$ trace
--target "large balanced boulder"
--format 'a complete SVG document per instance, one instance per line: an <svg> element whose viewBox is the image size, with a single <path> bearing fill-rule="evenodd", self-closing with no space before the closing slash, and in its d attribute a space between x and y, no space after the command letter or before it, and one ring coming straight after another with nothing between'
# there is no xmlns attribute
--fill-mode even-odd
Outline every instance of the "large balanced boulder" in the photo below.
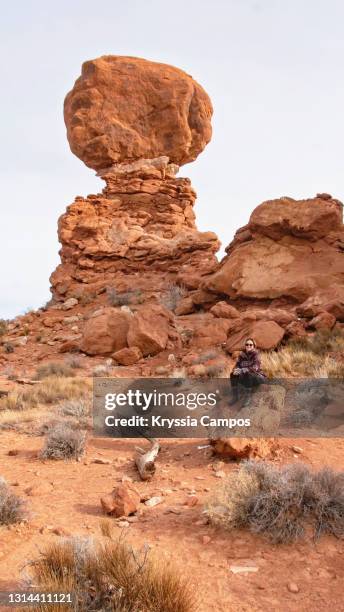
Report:
<svg viewBox="0 0 344 612"><path fill-rule="evenodd" d="M290 198L283 198L264 202L253 212L247 226L238 231L233 241L226 250L228 254L222 261L218 270L208 278L204 285L209 290L235 298L256 299L286 299L292 302L302 302L320 290L324 293L331 290L333 285L344 285L344 232L342 220L342 203L323 194L315 198L297 201Z"/></svg>
<svg viewBox="0 0 344 612"><path fill-rule="evenodd" d="M84 329L80 345L80 349L84 352L90 355L109 355L127 346L127 337L131 315L119 309L108 307L95 316L91 317L86 323Z"/></svg>
<svg viewBox="0 0 344 612"><path fill-rule="evenodd" d="M157 158L161 156L167 156L171 162L180 165L193 161L204 148L211 138L211 125L212 107L209 97L203 89L190 75L175 67L134 57L113 56L109 55L85 62L80 76L65 99L64 112L68 140L72 151L88 166L98 170L109 168L114 164L133 161L144 158Z"/></svg>

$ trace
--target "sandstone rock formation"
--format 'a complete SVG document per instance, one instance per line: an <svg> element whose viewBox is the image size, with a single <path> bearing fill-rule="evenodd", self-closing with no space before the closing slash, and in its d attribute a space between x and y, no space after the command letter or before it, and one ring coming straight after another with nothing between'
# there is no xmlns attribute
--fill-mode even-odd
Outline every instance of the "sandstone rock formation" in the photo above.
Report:
<svg viewBox="0 0 344 612"><path fill-rule="evenodd" d="M189 75L175 67L138 58L117 56L105 56L83 63L81 75L65 99L64 112L67 134L71 149L86 165L101 171L116 164L149 158L168 157L170 162L180 165L193 161L211 139L211 125L212 107L209 97L200 85Z"/></svg>
<svg viewBox="0 0 344 612"><path fill-rule="evenodd" d="M320 291L324 295L333 292L335 287L343 287L344 279L344 232L342 218L342 204L327 194L319 194L316 198L298 201L288 198L264 202L253 211L248 224L237 232L233 241L226 249L228 254L221 263L219 270L204 283L207 289L238 299L243 298L265 300L285 298L291 303L300 303Z"/></svg>

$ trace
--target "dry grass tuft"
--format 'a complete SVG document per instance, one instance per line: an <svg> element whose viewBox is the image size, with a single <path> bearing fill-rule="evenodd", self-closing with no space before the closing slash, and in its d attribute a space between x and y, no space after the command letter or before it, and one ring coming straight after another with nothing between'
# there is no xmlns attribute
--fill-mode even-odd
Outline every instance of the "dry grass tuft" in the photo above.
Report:
<svg viewBox="0 0 344 612"><path fill-rule="evenodd" d="M142 292L139 290L131 290L124 292L118 292L115 288L109 287L107 289L107 299L108 303L112 306L128 306L132 304L139 304L143 302Z"/></svg>
<svg viewBox="0 0 344 612"><path fill-rule="evenodd" d="M74 371L72 366L66 363L60 362L52 362L43 365L38 368L35 375L35 380L41 380L51 376L62 377L71 377L75 375Z"/></svg>
<svg viewBox="0 0 344 612"><path fill-rule="evenodd" d="M237 473L232 473L207 506L207 513L212 523L224 527L229 530L236 528L247 528L254 533L265 534L273 543L286 543L294 541L304 535L306 525L311 523L315 538L325 532L340 537L344 537L344 472L337 473L329 468L325 468L319 472L312 472L308 466L301 464L289 464L280 469L267 462L248 461L243 464Z"/></svg>
<svg viewBox="0 0 344 612"><path fill-rule="evenodd" d="M47 434L44 447L41 452L41 458L44 459L62 460L71 459L77 459L82 456L85 450L86 438L85 432L74 428L68 423L60 422L53 425Z"/></svg>
<svg viewBox="0 0 344 612"><path fill-rule="evenodd" d="M31 406L36 406L40 404L53 404L65 400L70 400L85 397L90 393L92 383L90 380L83 378L68 378L52 376L44 379L41 384L38 384L25 390L22 395L24 402L27 402Z"/></svg>
<svg viewBox="0 0 344 612"><path fill-rule="evenodd" d="M22 499L11 492L5 480L0 476L0 525L8 525L20 522L24 520L26 516L26 512L25 503Z"/></svg>
<svg viewBox="0 0 344 612"><path fill-rule="evenodd" d="M186 288L178 285L174 283L170 283L160 298L160 302L164 307L173 312L176 308L180 301L187 293Z"/></svg>
<svg viewBox="0 0 344 612"><path fill-rule="evenodd" d="M262 353L262 366L269 378L280 377L301 376L321 378L340 378L344 376L344 361L337 361L333 354L344 352L344 331L340 329L335 330L322 330L317 332L313 335L290 341L286 346L277 351L271 351Z"/></svg>
<svg viewBox="0 0 344 612"><path fill-rule="evenodd" d="M7 331L7 321L4 319L0 319L0 336L5 335Z"/></svg>
<svg viewBox="0 0 344 612"><path fill-rule="evenodd" d="M38 560L32 563L33 582L40 591L74 592L76 600L70 608L54 606L58 610L72 609L81 612L111 611L116 612L191 612L196 609L194 595L187 578L183 576L170 564L149 558L146 551L138 554L124 542L109 540L108 535L105 542L95 542L89 539L80 539L74 538L57 543L50 544ZM34 608L36 612L48 610L48 606L42 605Z"/></svg>

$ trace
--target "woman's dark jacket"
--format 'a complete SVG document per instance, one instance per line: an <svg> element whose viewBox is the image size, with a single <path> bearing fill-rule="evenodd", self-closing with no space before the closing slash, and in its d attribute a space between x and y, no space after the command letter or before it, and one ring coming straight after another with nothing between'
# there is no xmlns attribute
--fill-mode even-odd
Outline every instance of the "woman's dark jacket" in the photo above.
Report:
<svg viewBox="0 0 344 612"><path fill-rule="evenodd" d="M250 352L242 351L239 356L237 361L235 367L236 368L240 369L240 374L245 374L250 373L255 374L265 379L265 375L261 368L261 363L259 354L260 353L256 350Z"/></svg>

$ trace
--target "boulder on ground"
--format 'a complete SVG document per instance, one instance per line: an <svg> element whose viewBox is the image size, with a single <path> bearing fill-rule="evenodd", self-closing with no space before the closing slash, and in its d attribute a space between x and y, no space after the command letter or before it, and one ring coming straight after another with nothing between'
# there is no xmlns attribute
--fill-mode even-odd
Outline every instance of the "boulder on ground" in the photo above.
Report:
<svg viewBox="0 0 344 612"><path fill-rule="evenodd" d="M127 336L129 328L129 323L132 317L127 313L115 308L109 307L103 310L96 316L90 318L84 326L83 335L80 345L80 349L84 352L90 355L109 355L127 346Z"/></svg>
<svg viewBox="0 0 344 612"><path fill-rule="evenodd" d="M115 517L128 516L136 512L140 503L140 494L131 483L124 483L113 490L112 494L104 496L100 500L103 509L105 513L115 516Z"/></svg>
<svg viewBox="0 0 344 612"><path fill-rule="evenodd" d="M224 301L220 301L210 308L210 312L216 317L222 318L226 318L230 319L239 317L240 315L239 311L234 307Z"/></svg>
<svg viewBox="0 0 344 612"><path fill-rule="evenodd" d="M126 366L132 365L136 363L142 358L142 352L138 347L134 346L132 347L126 347L115 352L112 357L117 363L121 365Z"/></svg>
<svg viewBox="0 0 344 612"><path fill-rule="evenodd" d="M138 310L131 319L127 337L128 347L137 347L141 351L143 356L154 355L165 349L169 338L169 330L172 320L172 315L167 309L160 305L156 304L147 304Z"/></svg>
<svg viewBox="0 0 344 612"><path fill-rule="evenodd" d="M280 343L285 333L284 329L274 321L253 320L249 320L246 318L236 320L233 326L229 331L226 346L226 350L230 353L242 349L246 338L251 337L255 340L258 348L264 350L270 350L277 347Z"/></svg>
<svg viewBox="0 0 344 612"><path fill-rule="evenodd" d="M336 322L336 317L332 314L328 312L321 312L311 320L308 325L308 328L318 330L327 329L331 330L334 326Z"/></svg>

